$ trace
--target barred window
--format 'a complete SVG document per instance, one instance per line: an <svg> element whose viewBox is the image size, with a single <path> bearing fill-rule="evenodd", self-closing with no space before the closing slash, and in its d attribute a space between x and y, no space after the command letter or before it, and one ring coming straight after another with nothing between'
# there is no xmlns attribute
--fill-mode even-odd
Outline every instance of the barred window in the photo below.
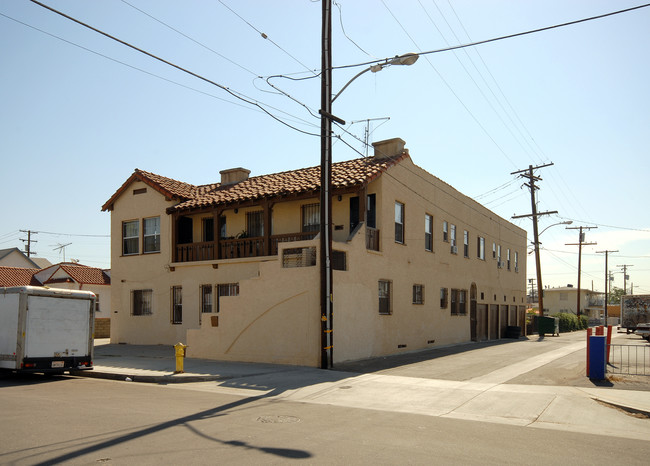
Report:
<svg viewBox="0 0 650 466"><path fill-rule="evenodd" d="M392 301L391 296L392 286L392 282L388 280L378 280L378 293L379 303L378 310L380 314L388 315L392 313Z"/></svg>
<svg viewBox="0 0 650 466"><path fill-rule="evenodd" d="M171 324L182 324L182 286L173 286L171 289Z"/></svg>
<svg viewBox="0 0 650 466"><path fill-rule="evenodd" d="M302 214L302 232L316 232L320 230L320 203L314 203L301 206Z"/></svg>
<svg viewBox="0 0 650 466"><path fill-rule="evenodd" d="M223 284L217 284L217 312L220 312L220 298L230 296L239 296L239 283L225 283Z"/></svg>
<svg viewBox="0 0 650 466"><path fill-rule="evenodd" d="M208 284L206 285L201 285L200 289L201 295L201 313L213 313L213 289L212 285Z"/></svg>
<svg viewBox="0 0 650 466"><path fill-rule="evenodd" d="M334 270L339 270L343 271L347 270L346 255L346 251L332 250L331 263L331 268Z"/></svg>
<svg viewBox="0 0 650 466"><path fill-rule="evenodd" d="M153 292L150 288L145 290L132 290L131 294L132 298L131 315L135 316L139 316L152 315L152 302Z"/></svg>
<svg viewBox="0 0 650 466"><path fill-rule="evenodd" d="M414 284L413 287L413 304L424 304L424 285L420 284Z"/></svg>
<svg viewBox="0 0 650 466"><path fill-rule="evenodd" d="M256 211L252 212L248 212L246 215L246 226L247 224L246 232L249 237L259 237L264 236L263 211Z"/></svg>

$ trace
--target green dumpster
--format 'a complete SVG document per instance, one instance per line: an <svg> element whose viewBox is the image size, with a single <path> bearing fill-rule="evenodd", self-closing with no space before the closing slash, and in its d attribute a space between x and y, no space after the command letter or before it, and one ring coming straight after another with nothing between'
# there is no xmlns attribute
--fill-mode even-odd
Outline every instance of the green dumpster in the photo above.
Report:
<svg viewBox="0 0 650 466"><path fill-rule="evenodd" d="M554 317L540 316L538 322L538 329L539 335L550 334L555 336L559 336L559 318Z"/></svg>

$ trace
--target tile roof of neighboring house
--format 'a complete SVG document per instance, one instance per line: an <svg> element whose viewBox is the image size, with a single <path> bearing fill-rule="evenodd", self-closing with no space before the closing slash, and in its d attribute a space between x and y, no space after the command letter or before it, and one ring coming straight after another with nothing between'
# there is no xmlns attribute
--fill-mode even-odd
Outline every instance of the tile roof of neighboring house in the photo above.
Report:
<svg viewBox="0 0 650 466"><path fill-rule="evenodd" d="M66 263L58 264L58 268L62 270L72 278L76 282L80 284L97 285L110 285L110 278L102 269L80 265L74 265ZM54 280L48 279L43 284L52 283L59 280L54 279Z"/></svg>
<svg viewBox="0 0 650 466"><path fill-rule="evenodd" d="M151 186L169 199L177 199L181 202L175 206L170 207L169 211L194 209L222 204L231 204L264 198L279 197L318 191L320 187L320 166L252 177L234 184L225 185L215 184L196 186L136 169L133 174L103 206L101 210L110 210L115 199L124 192L132 181L139 180ZM361 158L332 164L332 190L361 186L373 180L392 166L409 157L406 150L400 155L391 159Z"/></svg>
<svg viewBox="0 0 650 466"><path fill-rule="evenodd" d="M0 266L0 286L4 287L19 286L40 286L41 284L34 278L34 274L38 272L41 269L14 267Z"/></svg>

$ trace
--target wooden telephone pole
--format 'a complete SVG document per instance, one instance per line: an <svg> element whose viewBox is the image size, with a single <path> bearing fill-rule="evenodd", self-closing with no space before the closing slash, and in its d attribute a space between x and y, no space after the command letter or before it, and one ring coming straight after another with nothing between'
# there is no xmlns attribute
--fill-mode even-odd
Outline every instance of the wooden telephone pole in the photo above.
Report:
<svg viewBox="0 0 650 466"><path fill-rule="evenodd" d="M579 229L579 243L567 243L564 245L575 245L579 246L578 271L577 296L577 304L576 313L579 320L581 313L580 309L581 275L581 251L583 245L594 245L598 244L594 242L586 243L584 242L585 234L583 233L583 229L593 229L598 227L586 227L581 226L577 227L568 227L565 229Z"/></svg>
<svg viewBox="0 0 650 466"><path fill-rule="evenodd" d="M543 215L556 214L558 211L537 212L536 192L539 188L534 184L543 179L534 175L534 170L554 165L551 163L543 165L534 167L531 164L527 169L516 171L511 173L512 175L517 174L521 177L528 179L528 183L524 184L530 189L531 197L531 205L532 213L518 216L512 216L513 219L528 217L532 217L533 223L534 242L537 278L538 300L538 304L540 315L542 317L544 312L543 303L543 288L541 272L541 264L539 250L539 246L538 217Z"/></svg>

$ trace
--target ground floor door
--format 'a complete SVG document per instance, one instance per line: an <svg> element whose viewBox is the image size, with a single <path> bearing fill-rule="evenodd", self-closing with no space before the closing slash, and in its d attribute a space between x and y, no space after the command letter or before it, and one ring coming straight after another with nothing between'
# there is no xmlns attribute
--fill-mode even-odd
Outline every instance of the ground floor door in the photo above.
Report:
<svg viewBox="0 0 650 466"><path fill-rule="evenodd" d="M486 341L489 339L488 334L488 304L477 304L476 319L476 323L477 341Z"/></svg>

